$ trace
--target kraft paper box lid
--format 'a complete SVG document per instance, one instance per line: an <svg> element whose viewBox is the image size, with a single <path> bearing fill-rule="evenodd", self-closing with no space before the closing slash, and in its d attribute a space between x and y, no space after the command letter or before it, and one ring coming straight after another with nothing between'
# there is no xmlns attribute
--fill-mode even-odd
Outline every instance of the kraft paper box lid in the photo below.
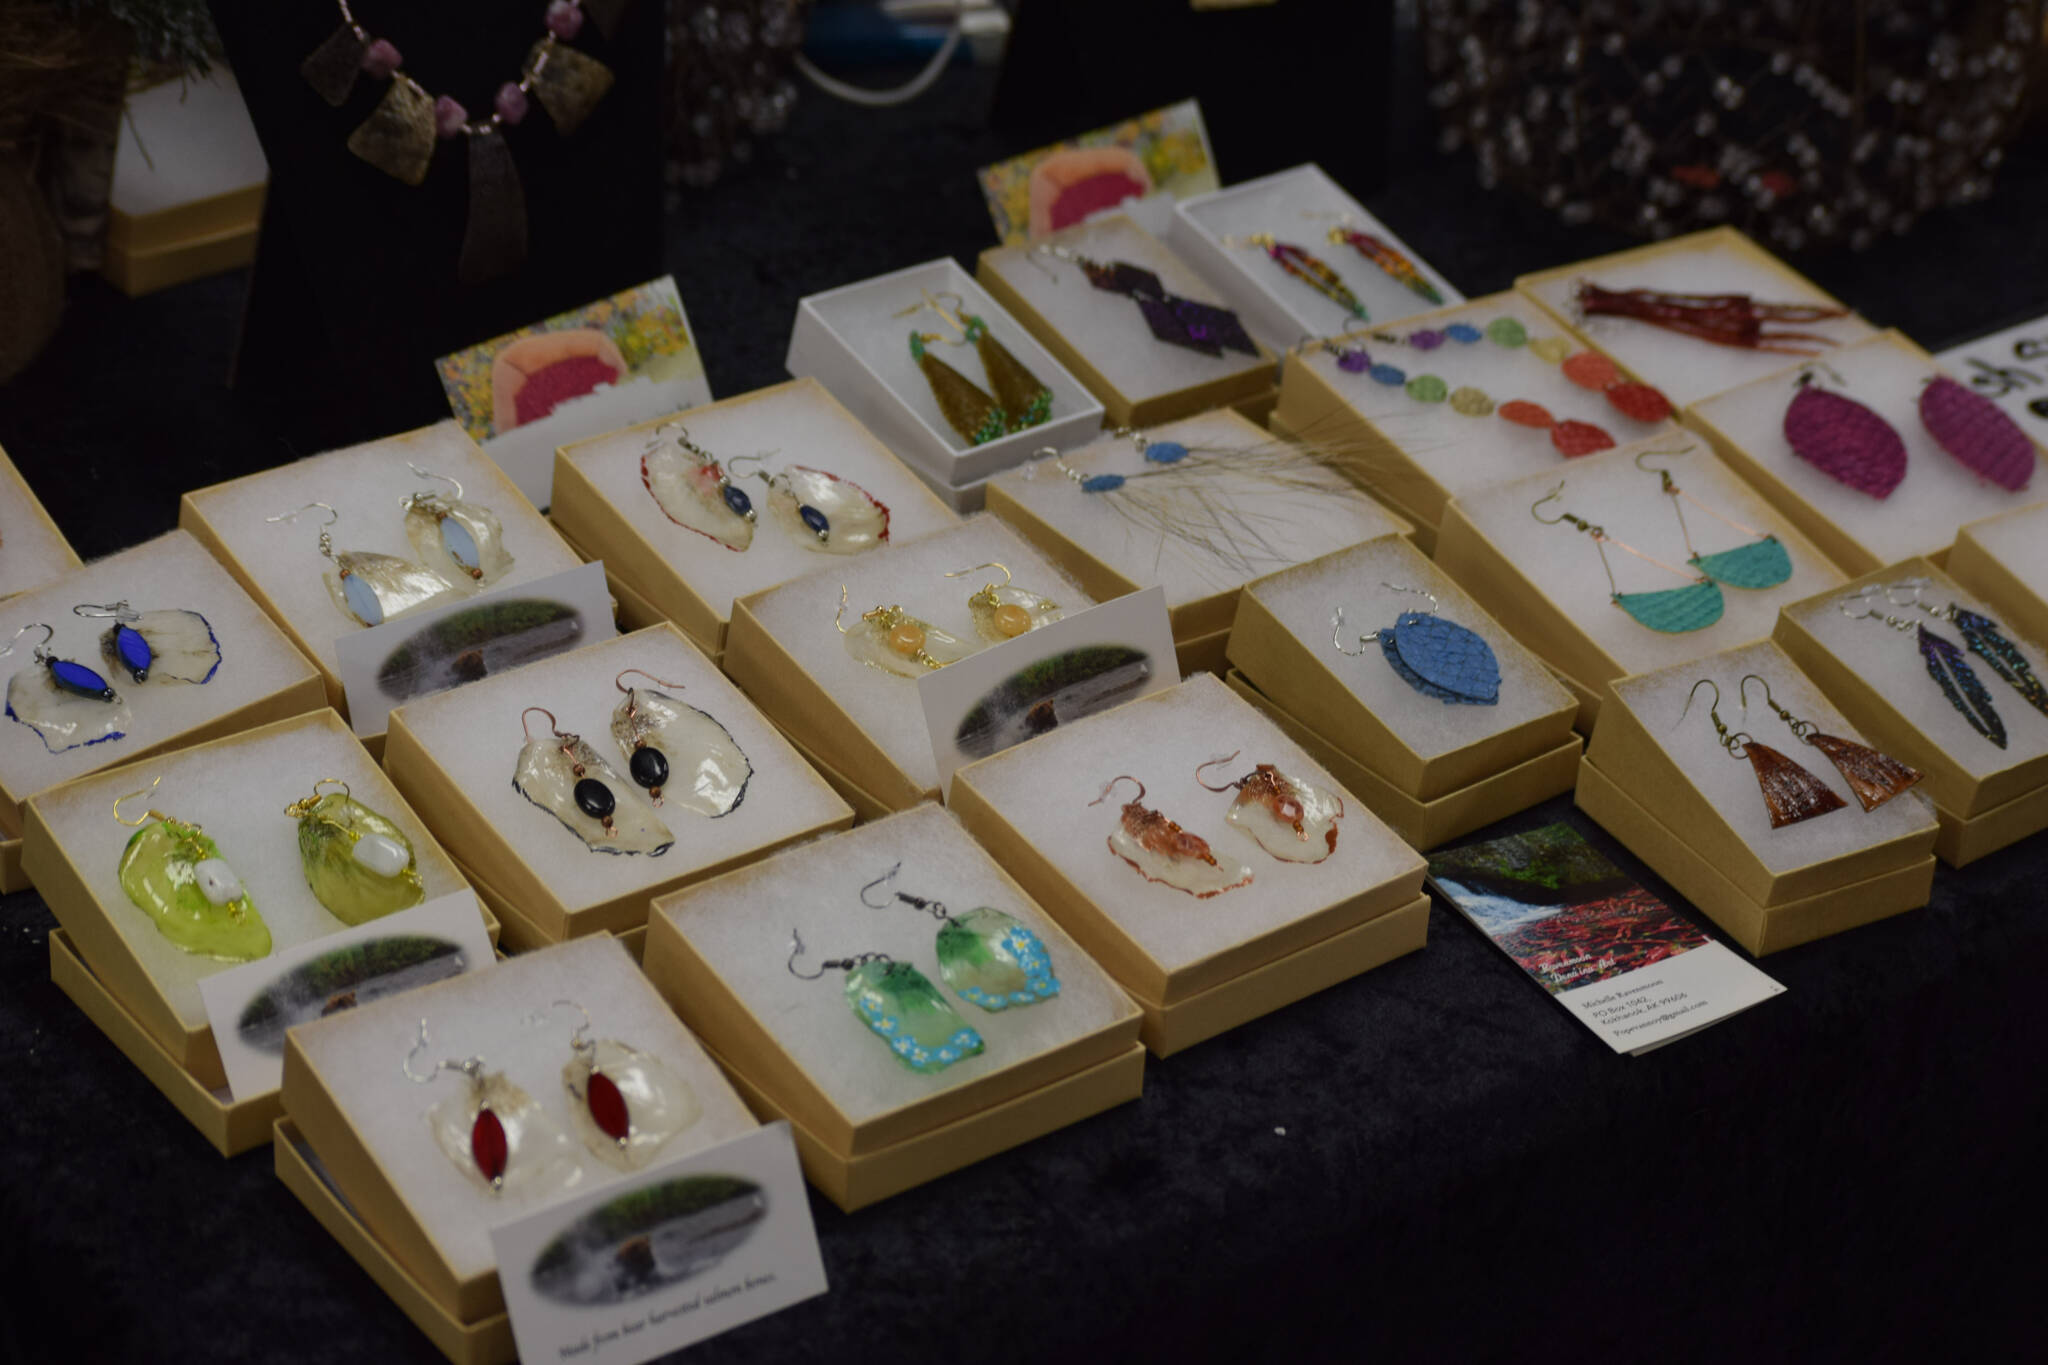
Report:
<svg viewBox="0 0 2048 1365"><path fill-rule="evenodd" d="M13 640L13 651L4 664L9 688L40 688L42 666L33 660L45 624L55 629L47 651L100 673L120 698L105 714L109 722L128 717L119 736L52 752L36 729L11 718L0 728L0 833L21 834L21 803L36 791L97 771L322 707L324 700L314 668L192 536L178 530L87 564L40 588L0 601L0 642ZM175 682L163 668L141 685L103 656L103 639L115 622L74 615L74 605L110 605L126 600L137 613L177 608L201 614L220 650L220 661L206 682Z"/></svg>
<svg viewBox="0 0 2048 1365"><path fill-rule="evenodd" d="M713 656L723 653L733 600L817 570L839 559L791 537L769 511L765 486L749 476L756 467L772 471L793 464L822 469L852 483L888 509L891 544L959 524L959 519L818 381L801 378L563 446L557 452L551 517L588 558L597 558ZM751 496L757 513L752 541L742 553L669 519L643 482L642 457L667 424L681 422L693 443L715 455L729 477ZM778 452L757 465L753 458L770 449Z"/></svg>
<svg viewBox="0 0 2048 1365"><path fill-rule="evenodd" d="M2020 632L2036 639L2048 638L2048 502L2039 502L1965 525L1960 530L1943 566L1951 580L1979 595Z"/></svg>
<svg viewBox="0 0 2048 1365"><path fill-rule="evenodd" d="M132 792L146 793L125 804L129 820L152 808L203 828L242 881L271 934L274 952L349 928L319 903L305 881L295 820L282 814L284 807L312 793L316 781L332 778L347 784L350 795L395 823L412 844L426 900L466 888L459 871L334 711L323 709L246 732L97 773L40 793L28 803L25 858L48 905L71 937L79 956L128 1014L191 1075L208 1087L223 1087L227 1081L199 989L201 979L239 964L185 952L160 933L147 914L131 902L119 882L120 858L134 831L115 822L112 803Z"/></svg>
<svg viewBox="0 0 2048 1365"><path fill-rule="evenodd" d="M1680 293L1746 293L1758 301L1840 307L1840 303L1736 228L1722 226L1520 277L1515 286L1591 346L1608 356L1628 377L1659 388L1680 409L1709 396L1796 365L1800 358L1775 352L1723 346L1624 317L1581 317L1575 299L1581 280L1612 290L1641 289ZM1874 331L1869 323L1852 313L1832 320L1789 326L1842 345L1860 340Z"/></svg>
<svg viewBox="0 0 2048 1365"><path fill-rule="evenodd" d="M661 898L650 921L647 976L730 1068L843 1158L873 1153L1013 1100L1121 1055L1138 1040L1138 1011L1120 988L943 808L927 803ZM881 953L919 969L983 1042L983 1050L928 1073L912 1069L848 1007L845 975L833 969L812 980L794 974L864 953ZM1013 916L1042 941L1059 989L1051 998L989 1011L967 1001L944 981L934 954L935 916L891 899L898 890L941 902L956 917L986 906ZM863 903L860 892L894 867L901 871ZM806 950L790 962L795 937Z"/></svg>
<svg viewBox="0 0 2048 1365"><path fill-rule="evenodd" d="M965 826L1110 973L1141 999L1168 1006L1405 904L1420 894L1424 860L1267 719L1212 675L1201 674L1169 689L1083 719L962 769L954 777L951 805ZM1233 797L1203 788L1195 769L1235 751L1235 760L1213 771L1214 782L1228 782L1265 762L1344 801L1337 845L1320 864L1283 862L1227 820ZM1148 788L1144 803L1208 842L1219 864L1226 858L1251 870L1252 881L1204 899L1142 875L1107 843L1135 789L1124 783L1106 800L1091 806L1111 778L1133 776Z"/></svg>
<svg viewBox="0 0 2048 1365"><path fill-rule="evenodd" d="M448 692L415 700L393 712L384 766L452 855L488 876L494 889L551 942L604 930L620 934L644 923L654 896L756 859L788 843L851 823L852 811L778 734L768 720L673 627L664 624L555 656ZM621 805L646 799L626 773L628 757L611 735L613 713L627 701L617 679L627 669L643 670L662 683L635 674L628 685L661 692L717 721L752 767L742 798L722 816L710 817L669 800L652 812L675 838L662 854L618 853L594 847L512 784L527 734L545 736L548 711L560 732L582 736L614 769L607 781Z"/></svg>
<svg viewBox="0 0 2048 1365"><path fill-rule="evenodd" d="M1587 752L1588 760L1741 891L1744 897L1766 907L1812 896L1922 862L1934 848L1936 824L1931 803L1911 789L1866 812L1846 780L1821 751L1803 742L1767 707L1765 694L1822 734L1860 743L1866 740L1777 645L1761 640L1652 673L1623 678L1611 684L1614 704L1603 707ZM1732 755L1720 742L1708 711L1718 688L1718 712L1732 734L1768 748L1804 769L1843 804L1832 811L1774 829L1753 763ZM1747 684L1749 706L1743 707L1744 678L1760 678Z"/></svg>
<svg viewBox="0 0 2048 1365"><path fill-rule="evenodd" d="M0 447L0 600L37 587L80 567L80 559L4 450Z"/></svg>
<svg viewBox="0 0 2048 1365"><path fill-rule="evenodd" d="M1170 294L1221 307L1218 292L1199 273L1126 215L1116 214L1087 221L1048 235L1032 245L993 247L979 257L976 280L1104 404L1108 426L1147 426L1259 396L1275 385L1277 357L1255 341L1255 356L1227 349L1214 356L1156 338L1134 299L1094 287L1077 264L1035 253L1042 246L1067 250L1106 264L1127 263L1152 272Z"/></svg>
<svg viewBox="0 0 2048 1365"><path fill-rule="evenodd" d="M1315 716L1317 732L1416 801L1430 801L1554 749L1569 739L1578 704L1541 662L1408 541L1398 536L1377 539L1248 583L1239 601L1229 647L1231 663L1254 685L1294 716ZM1490 648L1499 672L1498 700L1490 705L1449 704L1410 685L1390 666L1380 643L1361 638L1391 629L1409 611L1434 616L1473 632ZM1342 642L1352 655L1338 653L1333 617L1342 612Z"/></svg>
<svg viewBox="0 0 2048 1365"><path fill-rule="evenodd" d="M1944 450L1920 417L1919 404L1929 382L1945 376L1932 357L1897 331L1884 331L1859 342L1830 350L1810 365L1753 381L1695 404L1687 412L1687 422L1708 436L1724 459L1848 573L1865 573L1910 555L1940 560L1962 525L2048 497L2039 466L2039 447L2029 444L2035 456L2032 488L2015 492L1983 478ZM1820 392L1846 398L1877 414L1901 438L1907 455L1904 480L1883 499L1851 487L1799 456L1784 432L1787 410L1809 382Z"/></svg>

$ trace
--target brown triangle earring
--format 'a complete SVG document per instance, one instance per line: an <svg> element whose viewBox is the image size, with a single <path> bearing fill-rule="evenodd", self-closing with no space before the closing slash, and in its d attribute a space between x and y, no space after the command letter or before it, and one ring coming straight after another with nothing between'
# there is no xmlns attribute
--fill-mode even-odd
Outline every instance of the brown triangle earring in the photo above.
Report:
<svg viewBox="0 0 2048 1365"><path fill-rule="evenodd" d="M1786 723L1796 737L1823 753L1839 771L1866 812L1872 811L1920 782L1925 774L1865 744L1820 732L1811 721L1796 718L1772 697L1768 681L1758 674L1745 675L1739 684L1745 710L1747 683L1753 679L1763 686L1766 705Z"/></svg>
<svg viewBox="0 0 2048 1365"><path fill-rule="evenodd" d="M997 400L928 349L932 342L958 346L967 344L966 339L956 341L940 333L911 331L908 345L929 385L942 415L968 445L978 445L1000 438L1010 431L1010 419ZM950 325L956 325L927 291L923 301L894 315L901 318L930 308Z"/></svg>
<svg viewBox="0 0 2048 1365"><path fill-rule="evenodd" d="M1699 679L1688 694L1686 710L1702 685L1713 689L1714 700L1709 713L1721 746L1734 758L1746 758L1752 765L1774 830L1832 812L1847 804L1815 775L1780 752L1758 742L1744 732L1730 732L1718 715L1719 687L1710 679Z"/></svg>

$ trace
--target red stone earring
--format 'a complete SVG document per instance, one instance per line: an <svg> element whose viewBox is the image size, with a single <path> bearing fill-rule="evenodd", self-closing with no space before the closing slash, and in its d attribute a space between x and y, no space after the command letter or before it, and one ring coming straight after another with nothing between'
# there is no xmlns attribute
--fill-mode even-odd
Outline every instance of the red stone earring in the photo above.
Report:
<svg viewBox="0 0 2048 1365"><path fill-rule="evenodd" d="M574 1103L572 1122L587 1149L611 1166L629 1171L643 1167L670 1138L695 1123L703 1111L692 1088L654 1057L615 1039L593 1039L590 1013L574 1000L560 999L553 1006L577 1010L583 1021L570 1038L572 1057L562 1070L562 1083Z"/></svg>
<svg viewBox="0 0 2048 1365"><path fill-rule="evenodd" d="M422 1085L433 1083L442 1071L458 1072L468 1083L464 1093L445 1098L428 1111L427 1121L437 1144L457 1167L466 1171L495 1193L504 1189L512 1157L539 1140L544 1146L553 1135L542 1130L549 1126L531 1097L499 1072L488 1071L481 1056L441 1060L423 1075L413 1070L415 1058L429 1045L427 1026L423 1018L417 1042L406 1057L403 1068L409 1080Z"/></svg>

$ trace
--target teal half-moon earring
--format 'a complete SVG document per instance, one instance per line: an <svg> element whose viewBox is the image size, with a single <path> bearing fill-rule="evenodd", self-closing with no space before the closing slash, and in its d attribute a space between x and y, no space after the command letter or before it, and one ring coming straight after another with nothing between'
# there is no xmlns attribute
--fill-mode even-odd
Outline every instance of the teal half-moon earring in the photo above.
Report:
<svg viewBox="0 0 2048 1365"><path fill-rule="evenodd" d="M1643 626L1661 633L1681 634L1710 627L1720 620L1726 606L1718 583L1701 573L1696 575L1648 555L1608 535L1604 528L1568 511L1546 519L1536 510L1546 503L1560 498L1565 484L1561 483L1531 505L1531 516L1545 525L1566 524L1589 536L1595 544L1610 584L1611 600ZM1645 592L1620 593L1605 551L1609 544L1676 576L1692 580L1683 587Z"/></svg>
<svg viewBox="0 0 2048 1365"><path fill-rule="evenodd" d="M1669 468L1644 465L1644 457L1691 454L1691 447L1677 451L1652 450L1639 452L1634 459L1638 468L1659 475L1663 492L1670 499L1688 550L1688 562L1710 579L1726 586L1749 590L1761 590L1777 586L1790 579L1792 567L1788 551L1773 534L1744 525L1714 510L1680 488ZM1748 543L1726 550L1701 555L1692 543L1683 512L1686 502L1752 539Z"/></svg>

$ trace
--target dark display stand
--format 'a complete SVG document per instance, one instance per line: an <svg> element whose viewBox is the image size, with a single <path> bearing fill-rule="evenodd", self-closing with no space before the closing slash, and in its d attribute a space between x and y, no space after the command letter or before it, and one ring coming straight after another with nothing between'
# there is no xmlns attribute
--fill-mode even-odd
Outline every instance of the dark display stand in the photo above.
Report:
<svg viewBox="0 0 2048 1365"><path fill-rule="evenodd" d="M573 137L560 135L536 98L524 121L505 135L525 192L530 247L523 267L483 285L462 285L456 271L468 210L467 139L441 141L424 184L410 187L354 156L346 141L384 94L387 82L363 76L345 106L333 109L302 78L299 65L341 22L333 0L213 0L216 21L272 171L233 383L239 394L263 408L268 423L304 454L443 419L448 409L433 367L434 358L660 275L662 252L659 104L663 6L655 0L630 5L611 40L590 20L573 46L613 68L617 81ZM359 23L400 47L408 71L434 94L451 94L480 119L543 31L544 0L353 1Z"/></svg>

